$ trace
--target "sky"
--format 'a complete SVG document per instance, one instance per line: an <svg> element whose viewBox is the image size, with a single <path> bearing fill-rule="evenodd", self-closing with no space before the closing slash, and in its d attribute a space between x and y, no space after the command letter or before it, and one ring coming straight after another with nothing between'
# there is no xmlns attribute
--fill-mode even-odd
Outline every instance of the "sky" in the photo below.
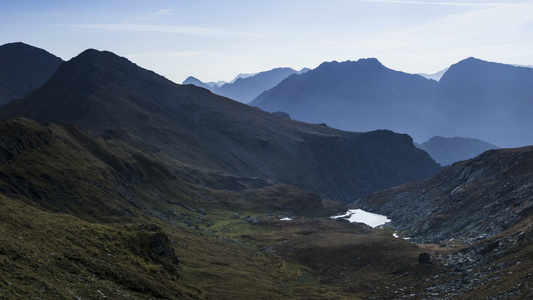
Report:
<svg viewBox="0 0 533 300"><path fill-rule="evenodd" d="M444 0L440 1L418 0L413 1L395 0L270 0L266 1L162 0L54 0L0 0L0 43L23 42L48 51L67 61L88 48L111 51L130 60L144 68L152 70L178 83L192 75L205 82L233 79L238 73L254 73L280 67L290 67L298 70L305 67L314 68L324 61L343 61L374 57L391 69L412 73L434 73L470 56L489 61L522 65L533 65L533 1L496 1L488 0L466 1Z"/></svg>

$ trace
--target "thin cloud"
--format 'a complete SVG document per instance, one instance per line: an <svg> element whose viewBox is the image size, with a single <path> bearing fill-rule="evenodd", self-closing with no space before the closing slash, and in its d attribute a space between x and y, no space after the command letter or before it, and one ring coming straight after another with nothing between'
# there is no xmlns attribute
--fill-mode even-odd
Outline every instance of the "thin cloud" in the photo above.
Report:
<svg viewBox="0 0 533 300"><path fill-rule="evenodd" d="M195 56L204 55L209 55L217 53L213 51L168 51L166 52L159 52L139 53L127 54L126 57L131 58L136 58L159 57L172 57L176 56L183 57Z"/></svg>
<svg viewBox="0 0 533 300"><path fill-rule="evenodd" d="M171 14L172 10L173 9L163 9L159 10L156 14L157 15L166 15Z"/></svg>
<svg viewBox="0 0 533 300"><path fill-rule="evenodd" d="M472 3L464 2L444 2L422 1L395 0L359 0L362 2L380 3L395 4L404 4L427 5L452 6L459 6L482 7L520 7L533 6L533 4L529 3L520 3L488 2L470 2Z"/></svg>
<svg viewBox="0 0 533 300"><path fill-rule="evenodd" d="M171 9L161 9L155 12L152 12L138 16L125 20L124 21L124 22L131 23L153 21L169 16L173 14L173 10Z"/></svg>
<svg viewBox="0 0 533 300"><path fill-rule="evenodd" d="M182 34L200 36L217 36L221 37L228 36L242 36L247 34L228 31L222 29L203 27L184 26L172 25L156 25L142 24L122 23L117 24L87 24L67 25L72 27L96 29L112 31L137 32L144 32L167 33Z"/></svg>

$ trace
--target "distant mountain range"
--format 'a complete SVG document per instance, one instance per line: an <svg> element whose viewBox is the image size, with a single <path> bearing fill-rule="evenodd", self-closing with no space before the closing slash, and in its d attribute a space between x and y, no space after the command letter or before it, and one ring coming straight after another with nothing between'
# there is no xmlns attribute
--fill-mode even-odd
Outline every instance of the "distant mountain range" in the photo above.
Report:
<svg viewBox="0 0 533 300"><path fill-rule="evenodd" d="M26 117L43 123L52 122L70 123L89 130L95 134L116 138L135 146L163 161L173 172L192 182L218 188L237 190L268 185L273 181L291 184L331 199L348 202L363 194L428 176L440 169L424 151L414 148L411 137L386 131L363 133L344 132L321 125L307 124L276 116L217 95L192 85L178 85L152 72L141 68L126 59L109 52L87 50L59 67L58 71L41 87L23 99L12 101L0 109L0 117Z"/></svg>
<svg viewBox="0 0 533 300"><path fill-rule="evenodd" d="M418 75L409 74L388 69L377 60L372 58L355 61L322 63L319 67L304 74L290 77L283 81L275 87L263 93L249 104L268 111L285 111L294 119L314 123L325 123L332 127L354 131L366 131L378 129L389 129L393 131L412 134L429 129L420 125L431 121L432 105L438 83Z"/></svg>
<svg viewBox="0 0 533 300"><path fill-rule="evenodd" d="M280 82L293 74L299 74L304 73L310 69L304 69L300 71L297 71L290 68L276 68L271 70L253 74L240 74L233 80L231 82L220 85L211 83L212 84L205 83L194 77L188 77L182 84L191 84L208 89L214 93L219 95L224 96L243 103L248 103L264 91L276 86Z"/></svg>
<svg viewBox="0 0 533 300"><path fill-rule="evenodd" d="M418 75L422 76L428 79L432 79L438 81L441 79L444 74L448 69L449 68L446 68L442 70L432 74L418 73Z"/></svg>
<svg viewBox="0 0 533 300"><path fill-rule="evenodd" d="M416 141L426 140L433 136L459 136L477 138L502 146L509 147L533 144L533 137L529 134L533 126L533 121L528 116L533 110L533 69L488 62L473 58L468 58L450 67L438 82L418 75L414 75L388 69L375 59L364 59L353 61L324 63L317 68L302 75L289 77L273 88L263 93L249 104L269 111L284 111L297 120L318 123L324 123L343 130L364 131L384 128L403 133L409 133Z"/></svg>
<svg viewBox="0 0 533 300"><path fill-rule="evenodd" d="M44 50L18 42L16 43L11 43L0 46L0 106L5 104L11 100L25 96L37 88L49 79L63 61L58 57Z"/></svg>
<svg viewBox="0 0 533 300"><path fill-rule="evenodd" d="M447 138L436 136L417 146L421 149L425 150L434 160L443 166L447 166L456 162L468 159L475 157L488 150L497 149L500 147L487 143L478 139L455 137L451 138Z"/></svg>

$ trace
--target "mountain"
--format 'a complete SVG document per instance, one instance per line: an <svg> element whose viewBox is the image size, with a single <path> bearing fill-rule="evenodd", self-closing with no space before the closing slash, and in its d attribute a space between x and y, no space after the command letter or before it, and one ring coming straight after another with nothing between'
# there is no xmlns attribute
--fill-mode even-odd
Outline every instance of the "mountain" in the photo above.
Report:
<svg viewBox="0 0 533 300"><path fill-rule="evenodd" d="M204 83L206 84L210 87L214 87L216 86L218 87L223 86L221 85L228 83L225 81L219 81L215 82L208 82Z"/></svg>
<svg viewBox="0 0 533 300"><path fill-rule="evenodd" d="M232 79L229 83L232 83L239 79L243 79L253 76L257 75L259 73L241 73L239 74Z"/></svg>
<svg viewBox="0 0 533 300"><path fill-rule="evenodd" d="M109 52L87 50L61 66L51 79L35 92L23 99L13 101L0 110L0 117L26 117L43 123L52 122L70 123L104 136L117 138L146 152L162 162L175 174L194 184L202 184L214 188L238 190L263 187L276 182L290 184L332 200L350 202L363 194L432 175L440 168L424 151L414 148L411 137L386 131L362 133L343 132L323 125L307 124L276 116L246 105L213 94L207 90L190 85L180 86L150 71L142 69L126 59Z"/></svg>
<svg viewBox="0 0 533 300"><path fill-rule="evenodd" d="M437 136L435 136L420 145L419 148L424 150L438 163L444 166L452 164L459 161L472 158L488 150L494 149L498 149L499 147L477 139L458 137L448 138Z"/></svg>
<svg viewBox="0 0 533 300"><path fill-rule="evenodd" d="M473 187L496 187L487 195L499 200L479 209L483 215L491 204L497 217L489 234L502 233L470 243L469 238L487 227L474 212L464 222L473 224L474 232L464 231L466 245L449 241L440 245L417 244L393 237L391 228L379 229L328 217L347 208L334 200L350 199L364 190L393 185L396 180L434 172L438 167L423 150L414 148L411 137L383 130L366 133L341 132L323 125L302 123L278 117L189 85L179 86L112 53L88 50L62 65L47 83L23 99L14 100L0 110L2 116L22 114L38 119L43 124L24 118L5 118L0 121L0 264L1 268L0 299L103 299L286 299L447 298L531 298L532 241L529 193L530 148L488 151L479 163L448 178L462 181L461 175L478 180ZM415 202L413 210L423 206L430 213L443 206ZM462 194L477 206L480 200L466 188ZM440 173L455 167L474 160L458 163ZM426 222L416 227L424 232ZM447 184L430 178L436 184Z"/></svg>
<svg viewBox="0 0 533 300"><path fill-rule="evenodd" d="M379 129L387 129L411 135L416 140L426 140L433 136L464 136L476 138L505 147L515 147L533 144L533 139L529 133L533 125L529 116L533 109L533 69L489 62L473 58L469 58L451 66L438 82L414 75L391 70L385 67L375 59L362 59L357 61L335 62L324 63L317 68L301 76L291 76L275 87L265 92L249 103L267 111L284 111L296 120L318 123L325 123L333 127L345 130L364 131Z"/></svg>
<svg viewBox="0 0 533 300"><path fill-rule="evenodd" d="M215 87L203 82L196 78L192 76L190 76L184 80L182 84L187 85L187 84L191 84L196 86L210 90Z"/></svg>
<svg viewBox="0 0 533 300"><path fill-rule="evenodd" d="M306 218L298 216L290 221L279 220L280 216L287 216L287 208L293 211L308 210L321 202L317 196L286 185L238 192L214 189L184 182L153 157L117 138L118 134L96 137L89 132L69 124L39 123L19 118L0 120L0 138L3 150L0 154L0 214L0 246L3 269L0 294L2 298L77 298L180 299L208 299L275 298L279 297L319 299L326 295L334 297L367 298L379 295L385 298L410 297L443 297L450 294L486 298L509 298L530 293L531 252L532 248L531 215L527 210L530 200L512 210L499 210L502 215L524 215L525 219L506 231L511 233L482 241L468 247L454 246L451 241L441 246L417 244L393 237L389 231L329 218ZM501 200L503 206L513 197L527 194L528 188L512 189L527 181L527 177L516 178L530 171L529 158L523 156L518 165L511 154L510 161L499 156L495 159L515 169L511 174L504 173L503 179L517 178L508 187L513 193ZM430 254L430 264L419 263L420 253Z"/></svg>
<svg viewBox="0 0 533 300"><path fill-rule="evenodd" d="M290 68L276 68L274 69L254 74L240 74L233 80L220 86L216 85L211 86L193 77L187 78L182 84L191 84L211 90L213 93L230 98L243 103L248 103L264 91L276 86L279 82L293 74L298 74L306 71L305 69L300 72L294 70Z"/></svg>
<svg viewBox="0 0 533 300"><path fill-rule="evenodd" d="M46 51L23 43L18 42L16 43L11 43L0 46L0 106L14 99L23 97L30 93L49 79L63 61L59 58Z"/></svg>
<svg viewBox="0 0 533 300"><path fill-rule="evenodd" d="M287 299L321 298L324 294L354 298L368 297L376 293L366 287L374 283L373 277L386 280L388 285L415 286L421 275L431 277L438 275L442 267L422 268L416 263L416 257L424 248L361 224L352 224L327 218L306 218L289 212L311 212L315 209L332 214L320 208L322 201L318 196L287 185L238 192L213 189L184 182L153 157L112 137L96 137L89 132L69 124L39 124L26 118L0 120L0 140L2 147L0 154L0 236L0 264L3 268L0 295L1 299L68 299L72 298L95 299L275 299L282 295ZM350 290L339 291L337 284L348 276L342 285ZM416 292L423 292L425 285L416 285ZM291 221L280 221L281 216L295 218ZM398 269L406 270L401 274L393 273ZM394 294L384 288L379 292ZM411 289L400 294L415 292Z"/></svg>
<svg viewBox="0 0 533 300"><path fill-rule="evenodd" d="M354 204L364 209L387 215L397 230L419 242L437 242L454 238L461 238L466 242L472 243L479 239L496 236L530 216L533 208L528 186L533 186L533 147L490 150L472 159L456 163L430 178L368 195L357 200Z"/></svg>
<svg viewBox="0 0 533 300"><path fill-rule="evenodd" d="M248 103L264 91L269 89L275 86L284 79L297 72L290 68L277 68L269 71L262 72L245 78L237 78L234 82L225 84L213 91L216 94L230 98L243 103Z"/></svg>
<svg viewBox="0 0 533 300"><path fill-rule="evenodd" d="M450 67L440 80L436 104L435 106L438 113L435 117L436 123L441 124L435 129L436 135L449 136L470 136L502 146L509 147L515 147L533 144L533 140L530 134L533 124L529 116L533 109L533 69L483 61L475 58L468 58Z"/></svg>
<svg viewBox="0 0 533 300"><path fill-rule="evenodd" d="M522 265L533 254L533 198L530 192L533 185L533 147L490 150L472 159L456 163L440 172L431 178L371 194L358 199L353 205L375 212L387 215L392 221L390 225L403 237L408 237L416 243L437 243L439 247L437 258L441 260L451 272L439 274L438 281L425 288L439 298L444 298L452 293L459 298L513 298L528 299L533 297L531 271L533 264ZM446 253L446 249L463 245L458 249Z"/></svg>
<svg viewBox="0 0 533 300"><path fill-rule="evenodd" d="M422 76L428 79L432 79L436 81L439 81L447 70L449 69L447 68L446 68L442 70L432 74L418 73L418 75Z"/></svg>
<svg viewBox="0 0 533 300"><path fill-rule="evenodd" d="M362 131L381 129L388 129L396 132L411 133L416 132L422 134L425 128L419 124L429 122L428 118L431 113L431 108L438 83L418 75L407 74L389 69L384 66L375 58L353 61L324 63L315 69L298 76L291 76L275 87L265 92L252 101L249 105L256 106L269 112L278 111L283 111L289 114L293 119L316 123L325 123L333 127L345 130Z"/></svg>

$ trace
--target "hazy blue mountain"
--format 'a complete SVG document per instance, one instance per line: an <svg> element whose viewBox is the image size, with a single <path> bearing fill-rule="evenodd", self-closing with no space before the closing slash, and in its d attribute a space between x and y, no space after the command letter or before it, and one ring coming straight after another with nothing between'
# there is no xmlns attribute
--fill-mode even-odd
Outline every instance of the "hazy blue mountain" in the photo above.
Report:
<svg viewBox="0 0 533 300"><path fill-rule="evenodd" d="M229 83L232 83L239 79L243 79L253 76L257 75L259 73L241 73L239 74L232 79Z"/></svg>
<svg viewBox="0 0 533 300"><path fill-rule="evenodd" d="M219 81L215 82L208 82L204 83L206 84L210 87L219 87L227 83L226 81Z"/></svg>
<svg viewBox="0 0 533 300"><path fill-rule="evenodd" d="M433 136L464 136L476 138L505 147L515 147L533 144L533 118L533 69L483 61L475 58L469 58L451 66L438 82L418 75L408 74L388 69L375 59L362 59L357 61L335 62L324 63L317 68L302 75L289 77L273 88L263 93L255 99L250 104L270 112L277 111L287 112L293 119L316 123L325 123L332 127L354 131L367 131L377 129L388 129L398 132L410 134L416 141L426 140Z"/></svg>
<svg viewBox="0 0 533 300"><path fill-rule="evenodd" d="M16 43L11 43L0 46L0 106L14 99L23 97L33 91L49 79L63 61L61 59L46 51L23 43L18 42Z"/></svg>
<svg viewBox="0 0 533 300"><path fill-rule="evenodd" d="M438 81L441 79L444 74L448 69L449 68L446 68L442 70L432 74L418 73L418 75L422 76L428 79L432 79Z"/></svg>
<svg viewBox="0 0 533 300"><path fill-rule="evenodd" d="M505 147L513 147L533 144L533 117L533 69L483 61L475 58L468 58L450 67L440 80L435 108L435 123L439 126L433 129L435 135L450 136L467 136L476 138Z"/></svg>
<svg viewBox="0 0 533 300"><path fill-rule="evenodd" d="M435 136L420 145L416 145L420 148L426 151L435 161L444 166L452 164L456 162L472 158L479 155L487 150L498 149L498 146L477 139L460 137L447 138L439 136Z"/></svg>
<svg viewBox="0 0 533 300"><path fill-rule="evenodd" d="M397 132L408 133L418 132L424 133L425 127L420 127L421 123L429 122L428 117L431 113L432 105L438 82L420 76L391 70L382 65L377 59L369 58L356 61L334 62L323 63L319 67L304 74L291 76L272 89L263 93L254 100L250 104L270 112L279 111L287 112L293 119L315 123L325 123L330 126L344 130L359 131L366 131L378 129L389 129Z"/></svg>
<svg viewBox="0 0 533 300"><path fill-rule="evenodd" d="M297 72L290 68L277 68L272 70L258 73L258 74L244 78L239 78L232 83L228 83L221 86L221 87L212 91L218 94L230 98L243 103L248 103L264 91L269 89L275 86L284 79Z"/></svg>
<svg viewBox="0 0 533 300"><path fill-rule="evenodd" d="M192 76L189 76L182 84L187 85L185 84L190 84L210 90L214 87L210 85L206 83L205 83L198 79Z"/></svg>
<svg viewBox="0 0 533 300"><path fill-rule="evenodd" d="M191 76L184 81L183 84L193 84L200 87L206 88L216 94L230 98L243 103L248 103L264 91L273 87L286 78L293 74L298 74L306 71L308 69L302 69L301 71L297 71L290 68L276 68L271 70L253 74L239 74L233 81L221 85L205 83Z"/></svg>

